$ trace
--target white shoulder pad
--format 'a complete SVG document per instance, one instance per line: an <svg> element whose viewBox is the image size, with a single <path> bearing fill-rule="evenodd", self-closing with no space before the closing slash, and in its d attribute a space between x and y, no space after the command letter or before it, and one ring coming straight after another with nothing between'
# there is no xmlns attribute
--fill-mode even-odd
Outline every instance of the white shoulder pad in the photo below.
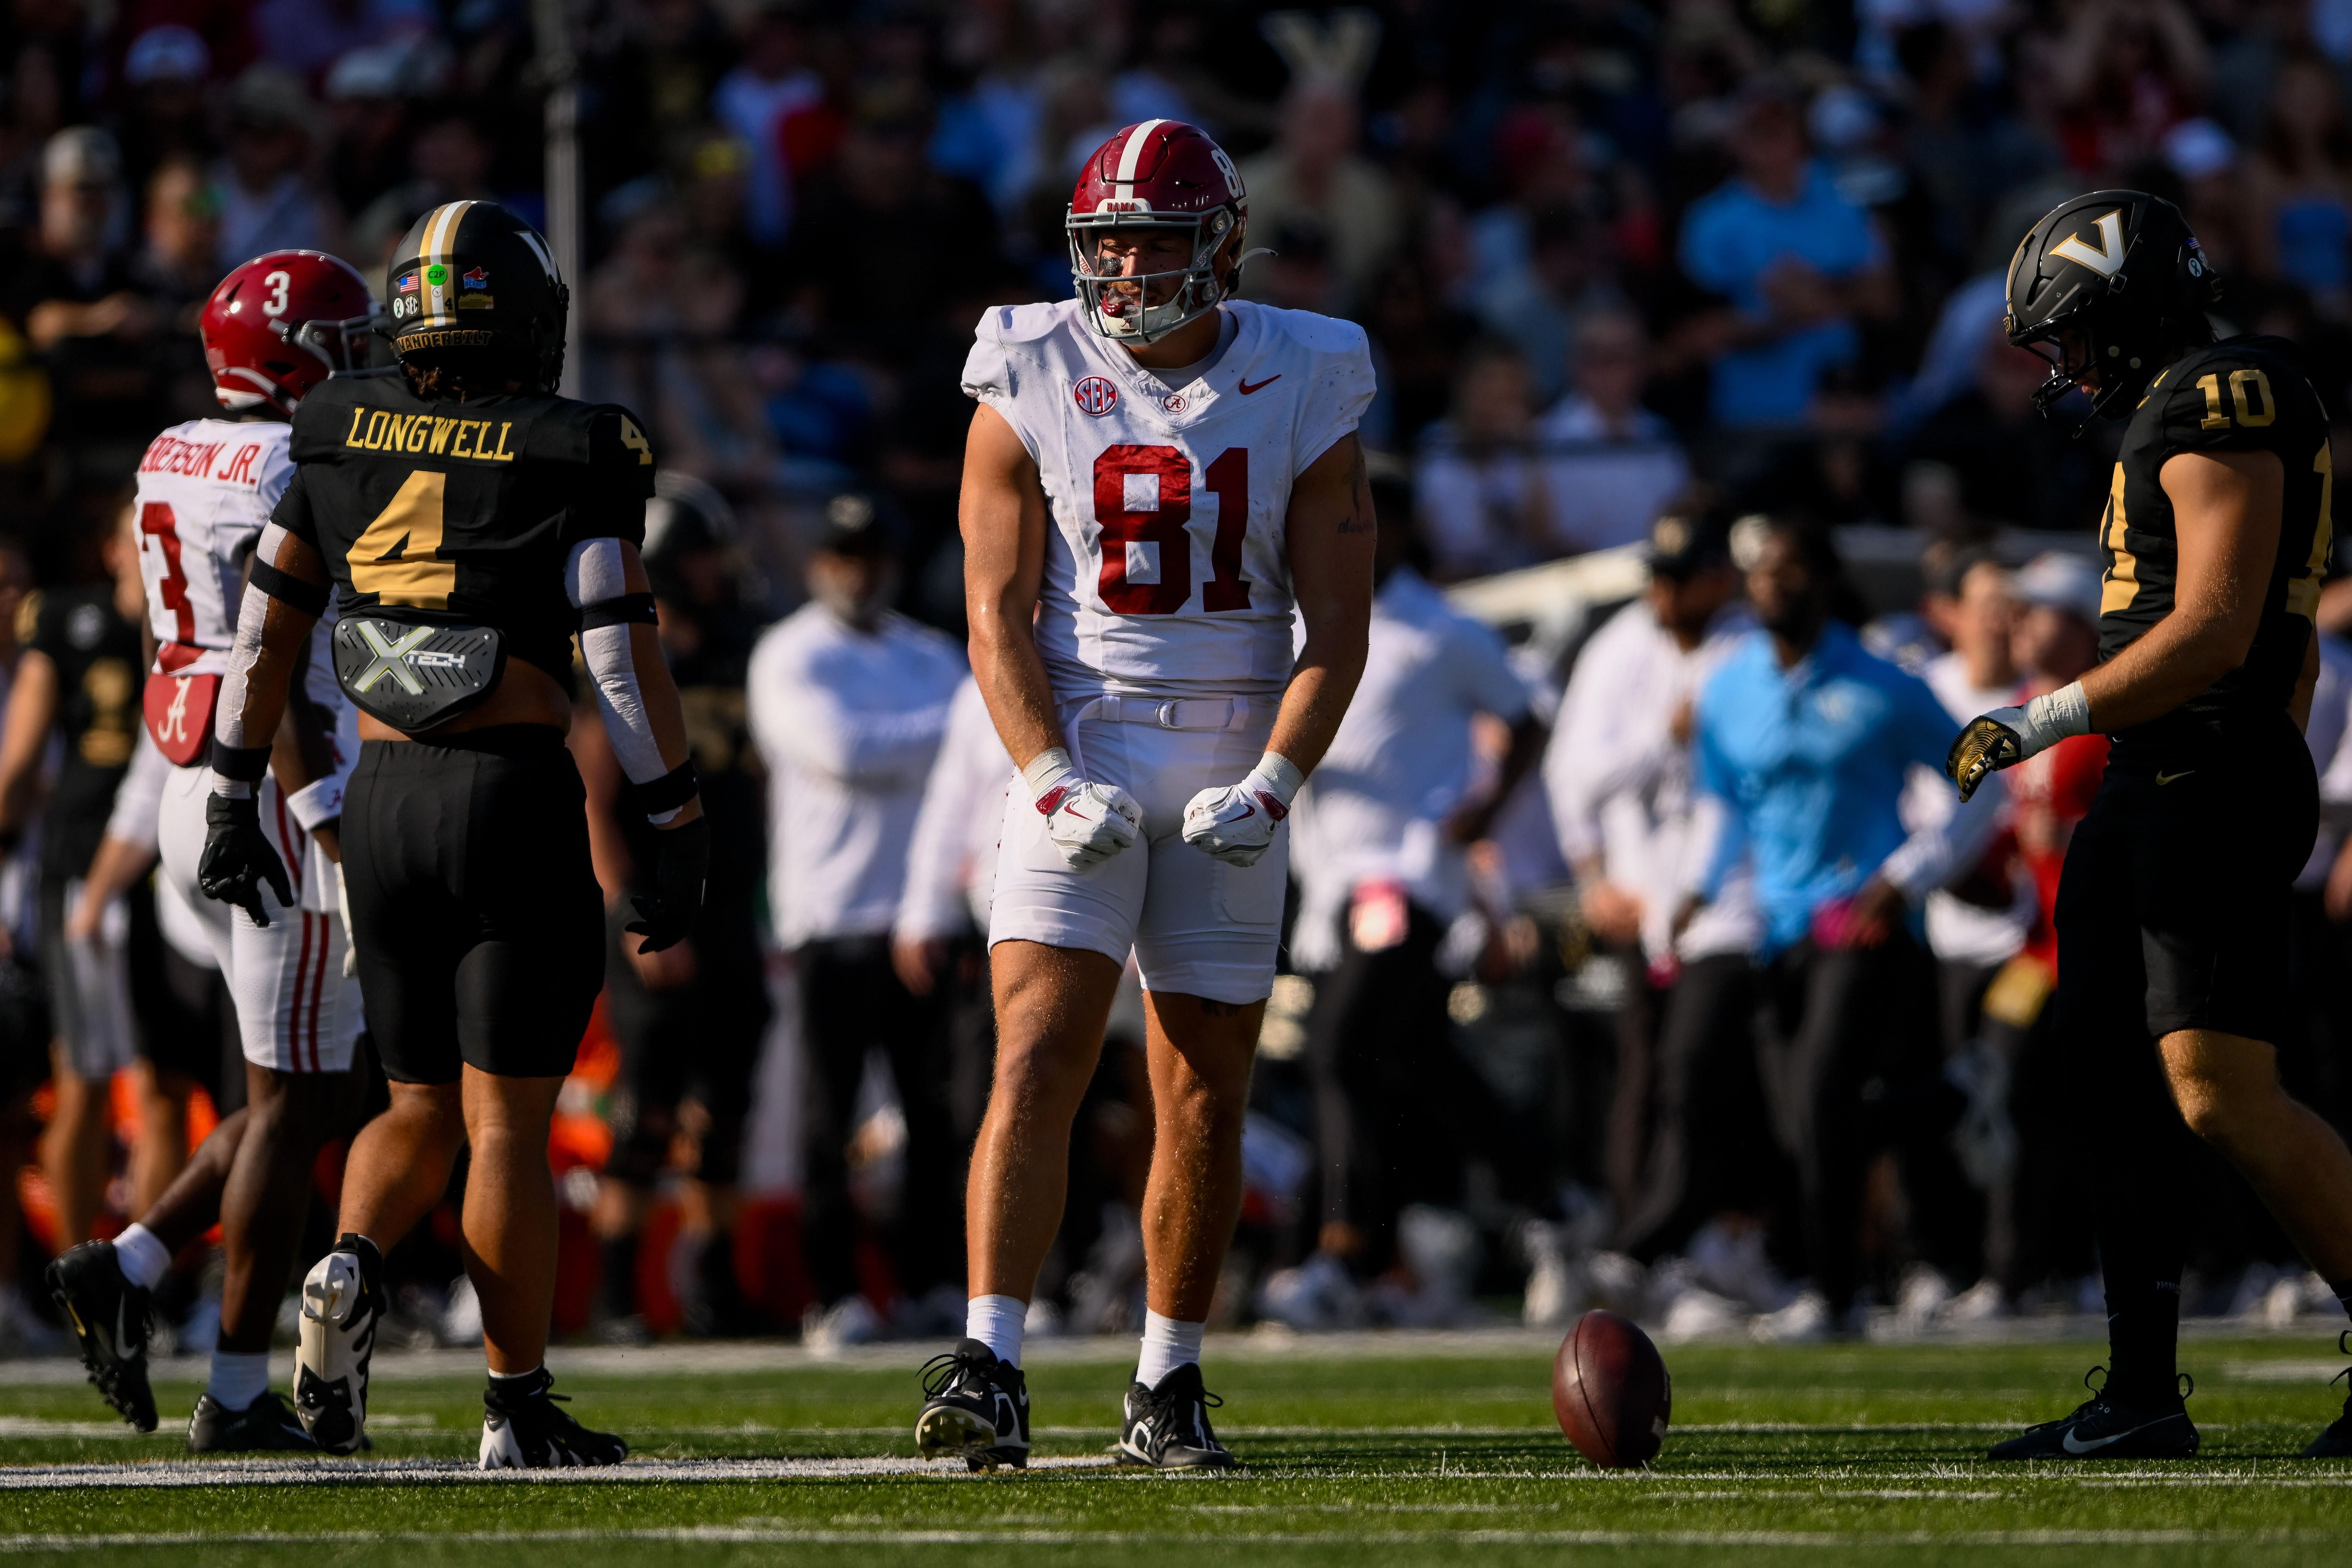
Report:
<svg viewBox="0 0 2352 1568"><path fill-rule="evenodd" d="M1261 306L1252 306L1264 314L1270 332L1287 337L1311 353L1320 355L1369 357L1369 341L1364 329L1356 322L1306 310Z"/></svg>
<svg viewBox="0 0 2352 1568"><path fill-rule="evenodd" d="M1063 312L1053 303L1042 303L992 308L984 312L975 330L975 340L961 377L962 389L968 396L993 403L1007 401L1016 395L1014 357L1032 358L1010 345L1035 342L1049 335L1060 324Z"/></svg>
<svg viewBox="0 0 2352 1568"><path fill-rule="evenodd" d="M1031 342L1046 336L1059 325L1072 301L1045 301L1013 306L992 307L983 313L976 330L976 338L1004 342Z"/></svg>

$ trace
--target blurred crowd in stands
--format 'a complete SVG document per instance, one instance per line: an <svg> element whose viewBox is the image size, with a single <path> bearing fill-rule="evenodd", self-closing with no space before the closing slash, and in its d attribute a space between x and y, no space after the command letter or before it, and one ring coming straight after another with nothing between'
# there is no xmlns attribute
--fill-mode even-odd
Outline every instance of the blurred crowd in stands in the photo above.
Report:
<svg viewBox="0 0 2352 1568"><path fill-rule="evenodd" d="M1867 864L1793 913L1684 863L1738 787L1735 735L1711 764L1706 687L1796 595L1830 613L1821 657L1853 658L1953 721L2084 668L2099 596L2093 549L2116 434L2035 416L2042 364L2002 336L2004 264L2034 217L2079 190L2130 184L2179 201L2228 281L2224 327L2292 338L2333 410L2352 387L2352 5L2326 0L1423 0L1315 10L1183 0L17 0L0 26L0 663L74 630L40 604L110 604L132 470L156 430L214 411L194 313L229 266L279 246L332 250L376 281L406 226L438 202L492 196L546 227L544 92L576 70L585 206L578 393L639 411L665 468L647 546L722 847L704 933L667 963L623 954L558 1130L568 1218L563 1327L609 1336L795 1329L833 1343L960 1323L960 1173L988 1082L985 877L1003 759L961 678L960 366L983 307L1069 294L1062 216L1077 162L1118 125L1159 116L1200 123L1234 154L1251 197L1246 298L1361 321L1381 384L1362 433L1378 461L1385 576L1367 693L1297 828L1365 853L1309 858L1254 1093L1250 1201L1222 1316L1317 1325L1470 1321L1516 1294L1534 1321L1607 1300L1696 1332L1829 1333L2090 1306L2088 1233L2064 1183L2069 1108L2047 1030L2049 887L2095 757L2025 773L1962 828L1897 752L1856 789L1911 858L1884 879ZM0 1004L11 1111L0 1255L0 1345L51 1345L37 1255L120 1222L236 1089L182 1043L105 1086L51 1070L35 886L82 874L30 837L39 769L0 808L15 848ZM1140 1014L1121 1012L1084 1117L1065 1237L1035 1321L1103 1331L1139 1315ZM2282 1043L2290 1080L2326 1115L2352 1118L2352 994L2339 976L2352 887L2325 832L2299 932L2309 1038ZM2189 1310L2294 1313L2307 1284L2269 1222L2217 1164ZM468 1332L447 1225L394 1259L414 1337ZM2313 750L2351 804L2344 645L2330 637ZM184 973L133 998L139 1030L184 1033L219 997ZM130 680L58 724L135 729ZM617 905L633 872L618 820L599 826L599 869ZM1440 591L1560 562L1505 598ZM203 1260L193 1258L178 1310L203 1317Z"/></svg>

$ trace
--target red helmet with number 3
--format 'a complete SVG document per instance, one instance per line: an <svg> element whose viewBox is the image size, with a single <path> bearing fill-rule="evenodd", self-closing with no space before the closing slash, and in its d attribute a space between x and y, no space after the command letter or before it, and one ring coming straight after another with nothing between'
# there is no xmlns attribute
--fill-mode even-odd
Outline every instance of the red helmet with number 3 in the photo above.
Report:
<svg viewBox="0 0 2352 1568"><path fill-rule="evenodd" d="M1183 121L1153 119L1121 129L1087 159L1065 221L1076 285L1089 324L1103 336L1131 344L1150 342L1213 310L1238 288L1248 204L1243 182L1232 158L1202 130ZM1101 240L1120 231L1181 229L1190 239L1191 263L1181 270L1129 274L1097 268Z"/></svg>
<svg viewBox="0 0 2352 1568"><path fill-rule="evenodd" d="M312 250L281 250L264 254L236 268L217 286L200 314L199 330L218 399L225 408L240 412L268 405L290 416L303 396L334 372L360 368L369 362L369 331L378 313L370 289L357 270L336 257Z"/></svg>

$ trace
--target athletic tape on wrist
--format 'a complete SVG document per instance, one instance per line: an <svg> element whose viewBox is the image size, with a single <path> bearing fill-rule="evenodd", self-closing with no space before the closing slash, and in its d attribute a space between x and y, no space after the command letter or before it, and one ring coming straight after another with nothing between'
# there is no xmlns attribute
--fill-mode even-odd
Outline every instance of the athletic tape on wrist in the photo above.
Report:
<svg viewBox="0 0 2352 1568"><path fill-rule="evenodd" d="M1022 775L1034 803L1040 801L1059 784L1076 771L1066 748L1054 747L1039 753L1022 771Z"/></svg>
<svg viewBox="0 0 2352 1568"><path fill-rule="evenodd" d="M2032 698L2025 706L2026 718L2053 743L2056 740L2086 734L2091 731L2091 717L2087 695L2079 680L2054 691Z"/></svg>
<svg viewBox="0 0 2352 1568"><path fill-rule="evenodd" d="M328 587L305 582L257 557L251 564L249 581L255 588L305 614L314 616L321 616L329 604L330 591Z"/></svg>
<svg viewBox="0 0 2352 1568"><path fill-rule="evenodd" d="M1263 782L1273 795L1287 808L1305 781L1305 774L1286 758L1276 752L1268 750L1262 756L1253 772L1253 777Z"/></svg>
<svg viewBox="0 0 2352 1568"><path fill-rule="evenodd" d="M698 779L691 758L655 780L634 785L637 805L651 819L673 815L692 800L698 792Z"/></svg>
<svg viewBox="0 0 2352 1568"><path fill-rule="evenodd" d="M629 623L657 624L657 612L654 595L650 592L623 595L590 604L581 609L581 629L584 631Z"/></svg>

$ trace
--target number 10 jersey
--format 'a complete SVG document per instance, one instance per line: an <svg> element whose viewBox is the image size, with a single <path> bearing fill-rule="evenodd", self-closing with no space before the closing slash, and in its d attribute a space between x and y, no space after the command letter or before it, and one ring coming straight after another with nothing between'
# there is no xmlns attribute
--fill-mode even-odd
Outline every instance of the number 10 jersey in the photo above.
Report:
<svg viewBox="0 0 2352 1568"><path fill-rule="evenodd" d="M1087 327L1076 300L991 309L982 319L963 375L964 391L1003 415L1035 460L1050 513L1036 638L1058 700L1110 692L1171 696L1276 693L1287 683L1295 650L1285 515L1296 477L1355 428L1375 390L1366 335L1356 324L1307 312L1230 302L1236 331L1225 352L1197 379L1173 389Z"/></svg>

